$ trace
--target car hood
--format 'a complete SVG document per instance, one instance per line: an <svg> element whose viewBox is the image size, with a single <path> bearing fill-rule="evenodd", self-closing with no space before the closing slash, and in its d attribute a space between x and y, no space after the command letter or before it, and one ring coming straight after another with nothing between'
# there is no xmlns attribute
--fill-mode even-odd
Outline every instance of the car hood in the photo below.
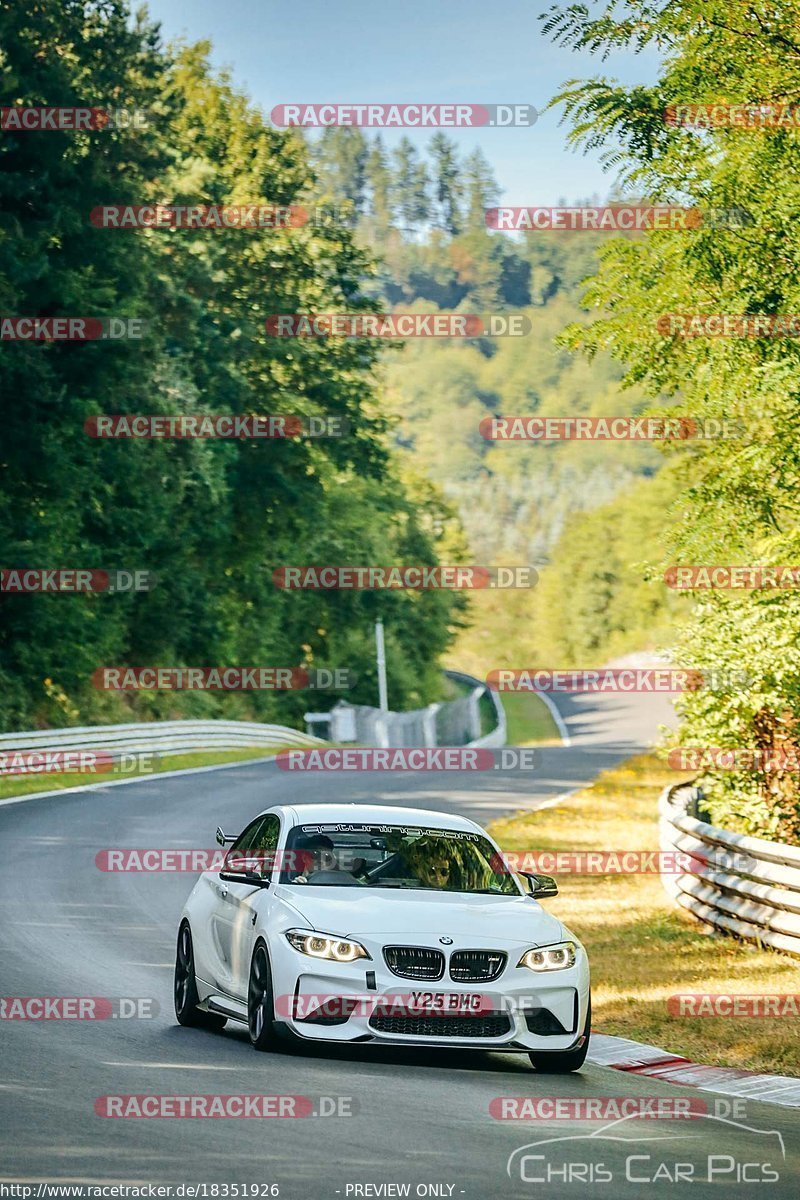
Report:
<svg viewBox="0 0 800 1200"><path fill-rule="evenodd" d="M452 937L459 940L491 939L500 942L546 945L561 940L565 935L562 925L535 901L524 896L457 895L452 893L303 886L285 887L279 889L279 896L301 915L311 928L345 937L408 938Z"/></svg>

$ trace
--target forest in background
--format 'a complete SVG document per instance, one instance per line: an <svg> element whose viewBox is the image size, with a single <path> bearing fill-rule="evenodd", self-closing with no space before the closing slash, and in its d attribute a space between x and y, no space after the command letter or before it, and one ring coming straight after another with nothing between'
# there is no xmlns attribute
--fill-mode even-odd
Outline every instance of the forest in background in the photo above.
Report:
<svg viewBox="0 0 800 1200"><path fill-rule="evenodd" d="M0 639L0 727L10 729L132 719L225 715L302 724L303 711L331 707L338 693L166 691L115 693L96 690L91 677L99 666L307 666L349 669L358 679L350 700L376 702L374 621L383 617L392 669L389 704L412 708L440 697L439 659L450 642L464 600L448 592L279 591L271 572L286 563L434 563L455 558L460 545L457 523L424 478L414 479L392 449L379 390L378 350L370 344L334 340L289 342L267 336L264 320L271 313L376 307L361 285L374 268L342 225L263 230L103 229L89 223L97 204L292 204L310 190L313 177L305 143L296 133L273 130L226 76L209 67L207 44L167 51L144 13L132 18L126 3L44 0L27 13L18 6L0 5L1 93L22 105L117 105L148 112L148 124L58 133L3 132L0 148L0 300L7 314L146 317L151 327L144 341L44 342L4 341L0 358L3 434L0 522L2 566L148 570L158 579L153 591L110 595L3 594ZM279 413L335 417L351 423L351 436L317 439L100 441L85 435L84 421L103 413Z"/></svg>
<svg viewBox="0 0 800 1200"><path fill-rule="evenodd" d="M657 47L664 62L653 86L625 86L601 74L573 79L554 100L566 117L570 145L600 151L626 199L748 214L746 225L726 228L711 220L683 236L668 231L591 240L586 234L530 234L516 242L491 236L472 219L474 197L495 203L494 189L473 157L469 186L452 200L452 154L441 138L426 169L395 152L401 230L387 234L368 191L351 193L355 223L370 241L387 241L392 284L383 293L393 305L460 303L464 312L491 303L524 308L534 320L530 338L442 349L414 344L388 366L389 398L401 421L403 445L457 507L470 543L508 561L520 552L543 567L539 586L529 593L492 593L472 600L472 628L455 644L461 666L596 665L610 654L645 645L672 644L676 662L720 681L681 695L675 744L688 748L744 751L732 770L709 764L698 772L709 818L727 828L800 842L800 599L796 588L674 593L663 584L669 564L794 564L800 551L798 343L792 336L686 338L658 324L667 313L782 317L800 312L800 236L797 232L797 69L800 62L800 3L731 10L719 0L695 0L669 7L639 1L598 11L555 3L542 18L544 34L600 65L610 51ZM740 435L658 447L625 444L483 447L471 432L480 413L600 413L611 401L616 412L667 414L700 423L738 422ZM682 126L666 118L677 106L728 104L764 118L745 128L738 124ZM336 138L317 150L321 160L336 154ZM565 349L582 353L582 363L561 355Z"/></svg>
<svg viewBox="0 0 800 1200"><path fill-rule="evenodd" d="M682 337L675 331L653 335L663 313L782 317L800 312L800 236L795 218L798 205L797 71L800 64L800 3L727 5L720 0L689 0L665 7L640 0L621 9L612 2L599 11L555 3L543 18L543 33L598 64L614 49L657 48L663 61L652 86L625 86L601 74L568 82L555 100L568 120L570 145L597 148L625 191L663 203L684 204L708 212L734 208L749 215L746 227L724 229L706 221L686 237L659 231L638 240L611 238L585 296L596 317L567 331L564 342L590 356L609 352L625 371L625 378L657 404L666 399L691 421L739 423L739 436L695 441L674 460L680 487L678 503L662 515L659 555L644 547L656 570L668 563L792 566L800 550L800 384L798 340L793 336ZM733 770L709 763L698 774L708 814L716 824L800 844L800 592L791 587L699 591L676 641L676 660L720 681L679 696L680 725L675 740L685 747L741 751ZM681 105L731 105L729 121L675 124L670 115Z"/></svg>
<svg viewBox="0 0 800 1200"><path fill-rule="evenodd" d="M208 44L166 49L144 15L134 19L124 3L48 2L28 16L0 8L3 94L20 103L118 103L150 113L147 127L92 130L49 137L7 131L0 145L0 289L6 313L146 317L150 328L143 343L3 343L0 374L5 416L0 534L3 566L148 570L159 581L150 593L107 595L4 595L0 656L0 724L7 729L130 719L223 715L298 722L306 709L330 707L336 693L99 692L90 681L98 666L278 665L349 668L359 680L348 699L375 702L374 624L381 615L386 628L391 707L411 708L439 698L441 661L481 673L515 653L573 653L558 618L547 624L537 590L467 596L443 592L280 592L271 571L284 563L410 563L461 562L558 564L554 547L573 518L612 502L658 469L659 456L645 446L505 446L486 443L476 429L481 417L498 411L617 413L619 370L608 357L598 369L553 342L578 309L579 285L595 266L598 240L590 235L512 240L486 231L484 213L500 192L480 150L462 159L454 142L437 133L420 149L404 138L392 153L354 129L328 130L320 140L273 129L224 74L210 68ZM533 332L523 338L420 340L399 346L360 341L269 338L262 322L271 313L386 309L528 312ZM86 418L111 413L266 412L335 416L351 421L352 437L297 442L97 441L83 432ZM304 228L272 231L104 230L89 224L92 208L106 203L303 203L313 215ZM613 629L593 630L578 657L628 632L621 611Z"/></svg>
<svg viewBox="0 0 800 1200"><path fill-rule="evenodd" d="M370 290L386 308L404 312L525 313L531 329L524 337L412 339L383 351L386 406L395 418L393 437L396 450L437 487L458 513L473 561L492 564L533 564L540 577L535 589L470 594L469 621L448 653L452 665L482 675L496 666L588 666L633 649L658 648L672 641L681 605L648 567L679 485L654 444L631 442L502 443L486 441L479 433L480 420L494 415L615 416L647 412L651 403L639 387L622 388L623 369L605 352L590 361L558 342L566 327L589 319L581 301L586 281L598 268L605 236L587 232L508 235L487 231L484 211L498 201L499 187L481 150L462 156L456 140L438 132L420 149L406 137L388 154L381 137L353 128L333 128L308 141L319 180L319 212L348 225L379 262Z"/></svg>
<svg viewBox="0 0 800 1200"><path fill-rule="evenodd" d="M626 87L602 76L569 82L559 97L575 144L601 150L627 198L749 213L748 226L606 238L582 233L510 237L486 231L482 211L497 200L497 186L481 152L461 162L453 144L438 134L424 151L405 140L388 155L379 142L343 129L318 140L275 129L209 62L207 45L164 50L156 29L117 0L43 0L31 15L0 5L2 93L20 104L116 102L150 111L151 125L41 137L5 132L0 147L0 292L6 313L147 317L153 322L146 343L4 343L0 371L5 420L0 528L4 565L147 568L159 578L154 592L119 596L4 595L0 653L0 720L6 728L141 716L240 715L297 722L309 701L305 694L143 693L127 699L91 689L97 665L307 665L351 668L359 677L355 701L376 696L372 621L386 623L391 706L404 709L439 697L441 661L480 671L500 665L593 665L624 649L674 641L678 664L737 675L745 665L751 682L687 692L681 699L681 745L767 752L767 764L702 774L709 814L718 824L798 842L800 833L800 599L796 591L710 592L680 598L662 585L667 563L792 563L800 550L798 346L791 338L683 338L658 326L665 312L789 315L800 311L796 126L694 129L665 121L668 106L725 101L761 108L792 101L800 55L800 4L792 0L764 17L749 5L733 16L720 0L692 0L666 9L637 0L634 14L553 5L543 32L580 54L657 45L664 61L655 85ZM542 570L537 588L466 597L445 592L276 592L271 570L301 556L305 563L529 562ZM400 348L335 338L283 341L265 335L269 313L377 311L385 308L525 312L532 322L528 337L408 343ZM96 442L84 436L84 421L108 410L124 413L283 412L343 417L352 424L349 437L287 442ZM666 413L698 421L739 421L743 436L661 447L630 443L487 444L476 431L481 417L516 412L558 415ZM107 231L90 226L91 208L109 202L311 204L315 218L306 226L253 237L240 231Z"/></svg>

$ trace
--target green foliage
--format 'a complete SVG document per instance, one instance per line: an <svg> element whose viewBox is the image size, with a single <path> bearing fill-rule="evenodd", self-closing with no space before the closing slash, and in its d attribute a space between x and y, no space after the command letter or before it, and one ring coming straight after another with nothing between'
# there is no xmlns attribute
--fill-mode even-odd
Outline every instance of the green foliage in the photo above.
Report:
<svg viewBox="0 0 800 1200"><path fill-rule="evenodd" d="M409 339L401 352L384 355L386 401L399 420L394 434L399 448L459 512L473 562L530 563L544 571L541 588L470 596L471 626L462 632L448 656L451 664L479 675L492 667L542 662L596 663L609 655L669 639L670 598L646 579L643 562L663 531L664 487L648 491L662 461L653 447L640 443L501 444L484 441L477 427L491 415L608 416L640 411L646 402L640 388L620 393L621 370L607 353L590 363L556 343L565 325L586 322L580 303L583 279L595 270L604 238L588 233L542 233L513 238L486 231L483 209L497 202L498 189L485 158L477 151L462 163L450 141L437 135L427 147L435 201L431 216L409 230L363 217L357 224L358 238L382 257L373 288L384 304L406 311L524 312L533 327L527 336L486 338L474 341ZM321 181L340 200L334 171ZM646 508L646 519L638 525L639 506ZM580 517L600 509L595 522ZM388 171L389 193L397 185Z"/></svg>
<svg viewBox="0 0 800 1200"><path fill-rule="evenodd" d="M680 662L708 673L715 686L684 693L678 703L683 725L674 743L686 747L763 751L763 765L747 769L702 769L697 779L706 794L704 805L714 822L743 832L797 843L800 818L796 764L800 721L800 645L797 634L800 623L800 597L793 593L740 597L718 593L698 605L682 636ZM744 671L750 679L738 682Z"/></svg>
<svg viewBox="0 0 800 1200"><path fill-rule="evenodd" d="M393 189L396 216L400 227L409 231L428 220L430 209L429 182L425 164L420 161L417 149L408 137L404 136L392 153L391 157L394 165Z"/></svg>
<svg viewBox="0 0 800 1200"><path fill-rule="evenodd" d="M26 17L17 6L2 5L2 95L15 104L122 104L151 111L147 130L2 135L0 290L4 312L39 316L124 314L151 318L153 330L145 343L4 343L0 360L5 439L0 526L3 566L145 567L159 578L154 591L130 596L6 595L0 657L0 723L7 728L140 716L229 715L297 722L306 708L329 704L335 697L288 693L141 693L128 699L94 692L89 677L99 664L347 666L360 678L352 699L371 702L375 696L373 620L382 615L394 666L390 699L395 707L415 706L438 696L437 660L448 643L460 601L447 593L283 592L274 588L271 571L284 563L434 563L453 521L434 495L409 481L390 451L388 422L377 401L377 350L345 339L284 341L266 336L264 318L271 313L375 308L362 292L373 265L345 226L312 223L300 230L104 230L89 225L88 214L99 203L284 204L296 202L316 187L303 140L296 133L272 130L226 79L210 70L207 45L183 48L170 59L152 26L130 19L124 3L42 0ZM302 441L93 441L82 431L85 418L101 413L290 413L341 417L352 424L350 437Z"/></svg>
<svg viewBox="0 0 800 1200"><path fill-rule="evenodd" d="M424 339L408 340L401 357L393 356L386 365L387 400L400 417L398 430L402 445L459 509L472 550L482 560L547 563L570 515L606 503L635 480L656 471L662 462L653 447L644 443L618 442L504 443L484 440L477 429L482 419L496 415L533 414L541 416L614 415L637 410L643 403L639 391L620 396L619 371L608 356L592 365L558 347L554 341L564 325L579 312L573 293L563 288L545 306L523 310L531 322L531 332L523 337L500 337L470 344L454 339L443 344ZM413 308L428 311L432 306L418 302Z"/></svg>
<svg viewBox="0 0 800 1200"><path fill-rule="evenodd" d="M677 480L669 469L641 480L607 504L572 517L542 574L536 602L538 640L559 667L595 664L633 649L656 649L671 642L682 599L665 590L661 577L652 573L648 566L659 553L666 524L673 518L678 494Z"/></svg>
<svg viewBox="0 0 800 1200"><path fill-rule="evenodd" d="M726 229L707 222L689 234L656 233L635 241L618 239L609 244L587 298L601 315L589 330L576 326L566 340L593 353L605 349L626 365L626 379L643 387L656 400L678 396L680 412L698 421L741 421L743 437L695 442L681 464L683 520L671 527L670 559L686 563L783 563L795 561L800 544L800 383L800 348L792 339L685 338L660 333L657 319L666 313L791 314L800 311L800 236L795 218L799 198L797 129L718 128L702 131L657 126L656 114L667 105L725 103L756 105L797 101L797 71L800 64L800 6L795 2L735 8L718 0L685 0L662 9L639 3L611 6L595 18L582 6L552 9L546 23L567 45L594 50L651 43L667 48L664 67L653 89L625 89L605 80L570 85L562 95L574 122L573 137L584 145L608 145L621 159L624 177L650 199L691 204L703 210L739 208L750 215L746 228ZM681 640L681 657L693 666L721 667L733 664L754 674L754 684L725 698L699 691L685 699L680 739L687 745L749 748L797 745L796 723L800 717L800 667L793 652L799 628L796 597L785 593L713 596L699 605ZM720 822L800 841L800 778L795 771L710 773L705 780L711 811Z"/></svg>
<svg viewBox="0 0 800 1200"><path fill-rule="evenodd" d="M457 145L439 130L431 139L429 149L433 162L434 196L436 207L436 224L447 233L451 235L459 234L461 223L461 213L460 206L463 187L460 177Z"/></svg>
<svg viewBox="0 0 800 1200"><path fill-rule="evenodd" d="M361 213L364 206L368 159L367 144L358 129L343 127L325 127L319 140L312 149L312 161L317 172L329 179L336 194L351 203L356 214Z"/></svg>

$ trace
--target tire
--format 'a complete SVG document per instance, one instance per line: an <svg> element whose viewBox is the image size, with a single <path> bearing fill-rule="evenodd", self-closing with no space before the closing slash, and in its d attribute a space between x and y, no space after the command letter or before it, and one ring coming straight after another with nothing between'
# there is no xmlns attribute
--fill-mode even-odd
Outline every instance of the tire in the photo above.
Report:
<svg viewBox="0 0 800 1200"><path fill-rule="evenodd" d="M590 996L586 1020L583 1032L583 1040L581 1045L571 1050L558 1052L536 1051L529 1053L530 1062L537 1072L544 1073L567 1074L578 1070L583 1066L588 1053L591 1025L591 998Z"/></svg>
<svg viewBox="0 0 800 1200"><path fill-rule="evenodd" d="M251 1043L257 1051L277 1051L280 1047L280 1041L273 1027L275 1022L273 983L268 953L264 941L259 941L255 946L251 963L248 987L248 1027Z"/></svg>
<svg viewBox="0 0 800 1200"><path fill-rule="evenodd" d="M199 1003L194 966L192 937L188 922L184 922L179 929L174 980L174 998L175 1014L179 1024L186 1027L200 1028L219 1031L226 1025L227 1018L219 1014L207 1012L199 1008Z"/></svg>

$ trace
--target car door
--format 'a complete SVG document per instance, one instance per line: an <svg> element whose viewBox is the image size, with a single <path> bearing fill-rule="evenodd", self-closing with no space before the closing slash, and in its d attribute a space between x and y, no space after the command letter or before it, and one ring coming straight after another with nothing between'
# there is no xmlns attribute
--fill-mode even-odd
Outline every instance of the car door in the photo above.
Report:
<svg viewBox="0 0 800 1200"><path fill-rule="evenodd" d="M280 832L280 820L277 814L271 813L263 817L246 850L247 867L264 881L259 885L236 879L231 874L227 880L228 890L223 911L229 924L227 939L230 994L241 1000L246 1000L257 913L257 907L271 903L270 879L275 862Z"/></svg>
<svg viewBox="0 0 800 1200"><path fill-rule="evenodd" d="M234 914L239 897L231 893L232 885L233 874L225 871L225 867L232 862L241 862L250 850L264 821L264 816L259 816L245 828L227 852L222 869L205 875L208 889L207 928L202 939L202 954L198 956L196 970L201 977L221 992L232 994L233 982L231 971ZM247 885L244 890L253 891L253 885Z"/></svg>

